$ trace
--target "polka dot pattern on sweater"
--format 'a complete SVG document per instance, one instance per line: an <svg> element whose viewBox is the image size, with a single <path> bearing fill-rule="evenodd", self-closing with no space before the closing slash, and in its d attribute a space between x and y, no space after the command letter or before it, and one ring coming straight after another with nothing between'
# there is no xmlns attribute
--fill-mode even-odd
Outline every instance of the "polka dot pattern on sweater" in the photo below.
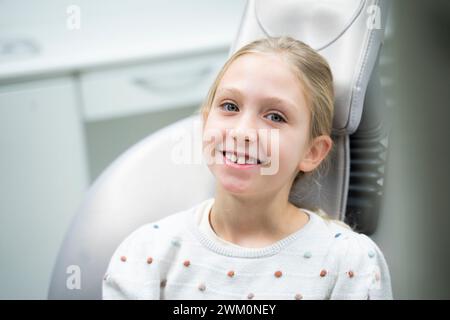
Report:
<svg viewBox="0 0 450 320"><path fill-rule="evenodd" d="M338 227L317 228L317 235L311 234L311 240L305 236L298 243L281 252L285 244L263 249L257 248L248 253L244 249L220 245L205 233L200 238L197 232L191 233L182 232L175 227L180 219L176 218L167 223L159 222L148 224L139 235L130 237L130 242L123 246L111 261L111 266L103 276L103 287L108 289L112 298L121 289L116 284L123 284L128 291L119 296L141 297L148 296L164 299L178 297L209 299L209 297L220 296L231 298L250 299L278 298L296 300L322 299L322 295L329 294L332 299L354 294L350 289L360 285L360 281L371 281L372 286L376 281L386 281L387 276L381 265L382 273L369 273L365 271L367 265L377 265L382 256L378 254L378 248L362 237ZM329 286L339 284L339 291L331 292ZM161 288L154 290L146 286L157 285ZM351 251L351 257L345 255Z"/></svg>
<svg viewBox="0 0 450 320"><path fill-rule="evenodd" d="M294 297L295 300L299 300L303 299L303 298L302 294L298 293L297 293Z"/></svg>
<svg viewBox="0 0 450 320"><path fill-rule="evenodd" d="M274 275L275 277L280 278L282 276L282 272L279 270L275 272Z"/></svg>

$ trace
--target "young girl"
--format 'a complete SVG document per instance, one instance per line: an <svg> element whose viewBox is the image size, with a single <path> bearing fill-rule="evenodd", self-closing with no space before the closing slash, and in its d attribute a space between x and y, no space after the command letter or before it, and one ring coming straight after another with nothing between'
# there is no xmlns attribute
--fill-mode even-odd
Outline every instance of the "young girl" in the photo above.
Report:
<svg viewBox="0 0 450 320"><path fill-rule="evenodd" d="M208 166L216 179L216 192L214 197L192 207L141 227L123 241L113 255L103 281L103 299L392 299L390 275L384 256L376 244L367 236L355 232L345 224L327 217L322 211L296 207L287 200L293 183L323 166L333 146L331 135L334 97L332 75L326 60L307 45L289 37L261 39L248 44L232 55L217 76L201 109L203 127L205 156L209 158Z"/></svg>

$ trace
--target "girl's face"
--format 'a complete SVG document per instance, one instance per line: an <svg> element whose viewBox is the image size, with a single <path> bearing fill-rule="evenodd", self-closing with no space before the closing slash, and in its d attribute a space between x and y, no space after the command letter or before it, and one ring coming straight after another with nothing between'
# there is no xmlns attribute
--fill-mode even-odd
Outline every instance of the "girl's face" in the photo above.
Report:
<svg viewBox="0 0 450 320"><path fill-rule="evenodd" d="M308 160L304 158L309 149L307 145L310 121L310 113L302 91L303 87L286 62L280 57L274 54L251 53L238 57L229 67L218 86L215 97L204 125L203 138L203 147L207 154L211 155L208 165L218 183L229 192L240 195L247 194L273 193L283 188L289 188L298 170L308 171ZM249 165L230 164L223 155L223 151L235 152L237 155L246 153L257 157L263 164ZM272 174L262 174L262 167ZM272 138L278 135L278 139Z"/></svg>

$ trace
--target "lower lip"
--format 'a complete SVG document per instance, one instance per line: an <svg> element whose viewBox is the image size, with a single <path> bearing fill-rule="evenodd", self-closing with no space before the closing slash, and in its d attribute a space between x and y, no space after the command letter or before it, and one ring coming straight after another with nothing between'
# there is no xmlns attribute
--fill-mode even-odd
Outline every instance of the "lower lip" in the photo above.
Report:
<svg viewBox="0 0 450 320"><path fill-rule="evenodd" d="M222 152L222 156L226 165L237 169L247 169L260 166L258 165L260 164L239 164L232 162L225 157Z"/></svg>

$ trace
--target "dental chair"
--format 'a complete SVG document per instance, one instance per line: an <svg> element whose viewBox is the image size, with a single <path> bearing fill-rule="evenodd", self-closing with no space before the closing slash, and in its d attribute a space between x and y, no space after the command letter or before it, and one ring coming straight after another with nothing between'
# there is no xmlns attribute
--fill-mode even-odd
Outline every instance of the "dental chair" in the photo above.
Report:
<svg viewBox="0 0 450 320"><path fill-rule="evenodd" d="M380 113L383 103L377 66L379 53L383 42L387 5L386 1L342 0L249 0L247 4L235 39L230 50L230 55L244 45L261 37L288 35L304 42L320 52L329 62L334 76L335 86L335 109L332 138L335 144L328 172L315 174L304 180L300 179L293 187L289 198L294 204L308 208L320 207L331 216L338 219L352 222L357 230L370 234L375 229L381 193L380 178L380 168L384 165L379 155L384 149L380 141L382 136L382 117ZM102 280L111 256L120 242L138 227L181 210L185 210L214 195L215 182L205 163L199 164L197 160L201 157L201 137L200 114L195 114L152 134L133 146L112 163L92 185L74 218L60 250L54 268L48 295L49 299L101 299ZM80 288L71 286L69 282L74 270L79 272Z"/></svg>

